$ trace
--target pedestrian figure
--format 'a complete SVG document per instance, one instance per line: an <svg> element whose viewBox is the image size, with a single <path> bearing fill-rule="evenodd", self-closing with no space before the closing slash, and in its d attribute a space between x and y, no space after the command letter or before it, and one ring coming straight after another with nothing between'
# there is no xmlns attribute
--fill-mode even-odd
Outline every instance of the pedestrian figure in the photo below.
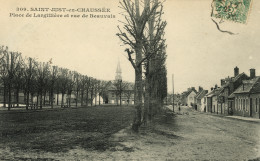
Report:
<svg viewBox="0 0 260 161"><path fill-rule="evenodd" d="M180 104L179 106L179 113L181 111Z"/></svg>

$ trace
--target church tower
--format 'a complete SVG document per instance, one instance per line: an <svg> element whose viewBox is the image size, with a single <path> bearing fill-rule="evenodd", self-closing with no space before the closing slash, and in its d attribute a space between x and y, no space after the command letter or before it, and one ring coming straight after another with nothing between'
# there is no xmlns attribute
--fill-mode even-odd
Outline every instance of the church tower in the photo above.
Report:
<svg viewBox="0 0 260 161"><path fill-rule="evenodd" d="M121 75L122 73L120 65L120 62L118 61L116 72L115 80L122 80L122 76Z"/></svg>

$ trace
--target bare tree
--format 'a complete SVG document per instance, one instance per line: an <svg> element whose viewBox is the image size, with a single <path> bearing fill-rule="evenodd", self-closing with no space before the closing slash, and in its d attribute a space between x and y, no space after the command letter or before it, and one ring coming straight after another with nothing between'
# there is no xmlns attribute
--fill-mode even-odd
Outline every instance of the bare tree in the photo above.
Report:
<svg viewBox="0 0 260 161"><path fill-rule="evenodd" d="M20 103L19 96L20 90L21 90L25 82L24 75L24 69L22 65L22 62L20 62L15 75L14 76L14 82L13 80L15 90L16 98L16 103L18 108L19 106L19 101Z"/></svg>
<svg viewBox="0 0 260 161"><path fill-rule="evenodd" d="M37 76L36 74L37 82L37 108L39 104L39 96L40 98L40 109L42 109L43 103L43 96L45 99L45 96L47 88L48 81L50 69L50 67L49 63L41 62L37 62L39 63L36 63L37 68L36 70Z"/></svg>
<svg viewBox="0 0 260 161"><path fill-rule="evenodd" d="M52 69L50 75L50 100L51 108L53 108L53 104L54 96L55 83L57 82L58 78L58 67L56 66L52 66Z"/></svg>
<svg viewBox="0 0 260 161"><path fill-rule="evenodd" d="M7 46L5 50L2 49L1 56L1 68L2 66L1 73L2 78L4 81L4 85L5 87L7 84L8 102L8 110L10 110L12 105L12 95L15 82L15 78L18 72L21 67L22 57L21 58L21 53L15 52L9 52ZM6 89L4 86L4 89L4 94ZM5 100L5 95L4 98Z"/></svg>
<svg viewBox="0 0 260 161"><path fill-rule="evenodd" d="M68 81L67 90L68 107L71 107L71 98L72 92L74 88L75 82L75 77L74 72L70 71L68 73L68 79L67 77Z"/></svg>
<svg viewBox="0 0 260 161"><path fill-rule="evenodd" d="M3 85L3 106L6 107L7 99L7 90L8 74L7 65L6 60L8 52L8 47L1 46L0 51L0 64L1 70L0 68L1 72L0 70L1 78L1 82Z"/></svg>
<svg viewBox="0 0 260 161"><path fill-rule="evenodd" d="M90 90L90 95L91 99L90 97L91 102L91 106L93 106L93 100L96 95L97 91L96 93L97 80L94 78L89 79L89 80L88 84L89 83L88 87L87 92L89 88ZM88 92L87 93L87 102L88 100Z"/></svg>
<svg viewBox="0 0 260 161"><path fill-rule="evenodd" d="M138 4L143 2L136 0L133 2L130 0L123 0L120 2L121 8L127 13L123 16L125 17L125 22L122 22L124 31L119 27L119 32L117 35L124 44L129 46L134 50L126 49L127 55L128 53L128 58L132 65L135 70L135 83L136 87L135 98L135 104L137 111L132 128L134 131L138 131L138 128L141 126L143 117L142 114L143 83L142 78L142 63L146 60L150 58L153 53L149 51L144 53L144 49L146 49L147 42L145 42L149 40L149 32L146 31L146 27L148 23L148 21L159 15L161 11L157 11L157 9L162 6L160 2L154 1L150 7L150 0L145 0L142 5ZM132 55L134 54L135 56L135 61ZM140 7L143 6L142 12Z"/></svg>
<svg viewBox="0 0 260 161"><path fill-rule="evenodd" d="M61 95L62 93L61 107L65 107L64 102L64 96L66 93L68 88L69 78L68 80L69 71L68 69L60 68L59 71L60 69L59 77L60 77L59 81L61 82L59 82L61 86L60 87Z"/></svg>
<svg viewBox="0 0 260 161"><path fill-rule="evenodd" d="M75 104L76 102L76 107L78 107L78 100L80 89L80 79L81 75L77 72L74 72L75 80L75 93L76 97L75 102L76 100Z"/></svg>
<svg viewBox="0 0 260 161"><path fill-rule="evenodd" d="M30 95L31 93L32 95L33 87L33 78L35 77L36 73L36 61L32 58L28 57L28 58L23 59L24 77L25 82L24 87L24 93L26 94L25 98L26 97L26 109L27 111L30 103ZM31 97L32 100L34 98L32 97Z"/></svg>
<svg viewBox="0 0 260 161"><path fill-rule="evenodd" d="M61 103L61 107L64 107L64 99L66 93L67 95L67 101L69 108L71 105L71 97L73 92L75 91L76 97L76 105L77 107L79 94L81 94L81 105L85 104L84 103L84 99L86 99L87 107L90 99L93 106L93 98L97 99L97 94L99 94L99 101L101 94L105 93L107 83L90 77L84 76L74 71L69 71L68 69L60 68L56 66L52 66L48 63L42 62L38 62L34 59L25 57L24 60L20 52L9 52L8 47L0 46L0 82L4 88L4 107L8 102L8 110L10 110L13 102L19 106L19 94L22 90L24 94L24 102L26 103L26 107L27 111L31 102L31 109L34 107L35 110L34 98L36 95L37 103L37 109L39 105L42 110L43 104L45 107L46 98L49 93L49 101L48 101L53 109L53 105L54 93L58 94L57 95L57 105L59 105L59 95L61 92L62 98ZM12 99L16 97L16 100ZM95 100L95 106L97 103ZM89 100L89 96L91 97Z"/></svg>
<svg viewBox="0 0 260 161"><path fill-rule="evenodd" d="M86 88L89 78L87 76L83 75L80 77L80 85L81 99L81 106L85 105L84 104L84 96Z"/></svg>

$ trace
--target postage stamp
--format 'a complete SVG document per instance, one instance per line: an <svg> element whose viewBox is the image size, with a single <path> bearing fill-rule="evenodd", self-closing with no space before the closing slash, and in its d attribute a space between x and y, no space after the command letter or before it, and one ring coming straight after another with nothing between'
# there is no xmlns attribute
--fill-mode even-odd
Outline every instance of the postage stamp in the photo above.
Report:
<svg viewBox="0 0 260 161"><path fill-rule="evenodd" d="M250 5L251 7L252 0L213 0L212 5L212 11L211 16L222 20L226 20L236 22L245 24L247 21L250 10Z"/></svg>

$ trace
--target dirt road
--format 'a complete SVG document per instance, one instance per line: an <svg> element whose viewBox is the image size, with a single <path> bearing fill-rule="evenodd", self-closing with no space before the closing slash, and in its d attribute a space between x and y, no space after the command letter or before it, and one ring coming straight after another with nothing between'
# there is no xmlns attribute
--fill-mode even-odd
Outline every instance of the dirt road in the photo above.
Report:
<svg viewBox="0 0 260 161"><path fill-rule="evenodd" d="M112 152L108 155L112 158L123 159L146 160L221 160L245 160L259 158L260 156L260 124L249 122L205 114L193 111L187 107L181 107L181 113L187 113L183 115L178 115L172 120L163 125L156 125L155 131L150 134L122 138L123 141L121 143L134 150L133 152L124 153L119 151Z"/></svg>

